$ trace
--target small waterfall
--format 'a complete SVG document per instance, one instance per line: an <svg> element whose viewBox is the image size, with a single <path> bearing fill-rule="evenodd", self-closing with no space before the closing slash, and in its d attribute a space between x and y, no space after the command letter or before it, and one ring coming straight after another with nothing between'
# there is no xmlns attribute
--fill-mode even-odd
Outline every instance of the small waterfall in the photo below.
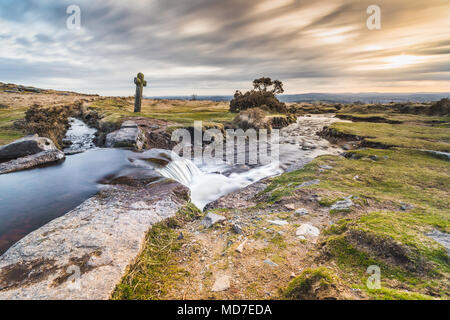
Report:
<svg viewBox="0 0 450 320"><path fill-rule="evenodd" d="M200 170L191 160L180 158L176 155L172 155L178 157L169 163L163 168L157 170L161 175L179 182L184 185L189 187L191 184L194 176L197 176L203 174Z"/></svg>
<svg viewBox="0 0 450 320"><path fill-rule="evenodd" d="M263 178L274 175L280 174L283 170L280 168L278 163L271 164L254 168L240 173L235 172L227 176L219 173L203 171L199 168L190 160L181 158L174 154L171 155L173 160L164 167L156 170L162 175L179 182L189 188L191 192L191 200L201 211L209 203L229 193L245 187ZM210 166L207 170L214 170Z"/></svg>

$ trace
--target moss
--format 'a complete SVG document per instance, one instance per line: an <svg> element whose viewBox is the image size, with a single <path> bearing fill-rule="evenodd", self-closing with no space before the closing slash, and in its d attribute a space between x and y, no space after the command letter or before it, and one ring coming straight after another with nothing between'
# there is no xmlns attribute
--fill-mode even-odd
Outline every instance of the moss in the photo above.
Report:
<svg viewBox="0 0 450 320"><path fill-rule="evenodd" d="M336 122L330 126L331 129L343 134L364 137L366 142L390 146L395 146L408 148L432 150L450 152L450 128L442 128L425 126L409 125L404 124L398 125L382 123L369 123L365 122L347 123Z"/></svg>
<svg viewBox="0 0 450 320"><path fill-rule="evenodd" d="M343 233L348 230L349 219L341 219L336 223L332 225L323 231L323 234L326 235L338 235Z"/></svg>
<svg viewBox="0 0 450 320"><path fill-rule="evenodd" d="M269 241L272 243L277 246L277 247L281 249L285 249L287 246L287 244L284 239L282 235L278 234L277 234Z"/></svg>
<svg viewBox="0 0 450 320"><path fill-rule="evenodd" d="M365 247L363 251L350 242L347 234L331 235L325 241L326 250L329 257L335 261L343 272L343 275L347 281L361 287L364 291L369 289L365 285L368 275L366 272L369 266L374 265L380 267L381 273L382 288L389 290L389 286L391 282L396 283L401 282L402 286L413 292L418 292L419 295L432 290L433 295L445 298L448 294L445 287L445 279L448 268L442 266L433 273L423 273L408 269L405 264L394 265L389 261L384 260L386 251L388 257L390 248L385 248ZM376 252L383 252L383 257L377 256ZM373 296L380 299L381 296Z"/></svg>
<svg viewBox="0 0 450 320"><path fill-rule="evenodd" d="M112 299L117 300L161 300L175 282L189 274L187 270L184 270L177 267L176 254L180 249L185 240L178 238L179 234L176 230L181 224L196 219L201 216L201 212L191 203L179 210L176 216L154 225L146 236L145 247L134 263L129 268L126 274L116 288L112 295Z"/></svg>
<svg viewBox="0 0 450 320"><path fill-rule="evenodd" d="M370 298L380 300L433 300L434 298L428 295L421 294L414 292L385 288L378 289L374 289L370 290L370 289L364 290L369 296Z"/></svg>
<svg viewBox="0 0 450 320"><path fill-rule="evenodd" d="M313 269L307 269L302 272L301 275L297 277L290 282L285 290L283 290L283 296L288 299L294 299L294 300L315 298L318 292L324 291L336 286L336 277L331 270L323 267L319 268Z"/></svg>
<svg viewBox="0 0 450 320"><path fill-rule="evenodd" d="M329 197L321 197L318 201L319 205L323 206L324 207L331 207L334 203L338 201L343 200L343 198Z"/></svg>
<svg viewBox="0 0 450 320"><path fill-rule="evenodd" d="M449 261L446 249L444 247L425 235L425 232L430 230L426 227L436 218L440 223L439 216L435 216L430 212L426 217L426 224L422 217L418 216L418 212L410 214L405 214L401 212L382 211L384 212L373 212L361 217L356 223L353 229L364 232L369 232L380 236L387 237L396 241L409 248L417 257L412 257L416 263L420 263L420 259L429 262L433 262L433 265L429 271L432 275L444 274L450 272Z"/></svg>
<svg viewBox="0 0 450 320"><path fill-rule="evenodd" d="M400 149L386 150L367 149L354 152L363 156L358 161L334 156L325 156L319 157L302 169L284 174L272 180L264 192L272 194L268 201L280 200L283 196L287 196L295 190L294 186L306 181L320 178L320 183L306 187L315 189L333 191L348 194L357 195L361 198L375 199L376 201L397 202L400 209L400 202L406 202L435 212L440 211L441 221L444 214L443 210L450 207L450 201L448 195L447 187L450 183L450 176L448 172L448 162L418 150ZM317 175L318 166L333 163L334 172L325 171ZM331 197L324 197L320 202L324 205L329 205L337 198ZM369 157L374 155L378 156L378 161L369 160Z"/></svg>

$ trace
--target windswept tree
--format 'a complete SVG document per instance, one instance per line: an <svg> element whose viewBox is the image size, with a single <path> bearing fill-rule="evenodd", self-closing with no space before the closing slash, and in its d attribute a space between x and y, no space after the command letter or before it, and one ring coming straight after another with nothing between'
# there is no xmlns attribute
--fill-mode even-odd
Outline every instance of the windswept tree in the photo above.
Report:
<svg viewBox="0 0 450 320"><path fill-rule="evenodd" d="M278 80L273 80L268 77L262 77L253 81L253 85L254 89L243 94L241 91L237 90L230 104L230 112L239 112L251 108L261 108L267 111L283 113L287 111L286 105L278 100L275 95L283 93L284 91L282 82Z"/></svg>
<svg viewBox="0 0 450 320"><path fill-rule="evenodd" d="M270 92L274 94L279 94L284 93L283 85L281 81L277 80L272 81L271 78L267 77L261 77L263 78L256 79L253 81L253 85L254 89L259 91Z"/></svg>

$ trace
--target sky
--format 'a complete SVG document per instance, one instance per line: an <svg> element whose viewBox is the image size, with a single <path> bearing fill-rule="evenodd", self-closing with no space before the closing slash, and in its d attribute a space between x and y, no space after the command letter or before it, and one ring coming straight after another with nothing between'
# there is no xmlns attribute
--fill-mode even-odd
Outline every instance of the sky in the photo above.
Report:
<svg viewBox="0 0 450 320"><path fill-rule="evenodd" d="M143 72L148 83L145 96L184 95L231 95L237 90L249 90L253 79L264 76L283 81L286 94L317 92L331 93L368 92L450 92L450 0L328 0L324 1L290 0L137 0L133 1L113 0L0 0L0 81L49 88L107 95L134 95L133 79L138 72ZM371 30L367 26L369 5L378 5L381 10L381 29ZM67 28L67 7L74 4L80 7L80 29Z"/></svg>

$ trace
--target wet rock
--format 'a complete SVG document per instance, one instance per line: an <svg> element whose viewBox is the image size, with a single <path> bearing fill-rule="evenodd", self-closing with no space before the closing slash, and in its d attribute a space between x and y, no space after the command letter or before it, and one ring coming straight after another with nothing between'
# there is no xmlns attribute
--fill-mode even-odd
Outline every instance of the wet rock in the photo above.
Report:
<svg viewBox="0 0 450 320"><path fill-rule="evenodd" d="M32 168L38 166L55 162L59 161L65 158L65 154L59 150L55 149L55 150L44 151L39 153L23 157L17 159L2 163L0 163L0 175L3 174L19 171Z"/></svg>
<svg viewBox="0 0 450 320"><path fill-rule="evenodd" d="M301 209L297 209L295 212L295 215L298 216L303 216L308 214L309 213L307 209L303 208L299 208Z"/></svg>
<svg viewBox="0 0 450 320"><path fill-rule="evenodd" d="M338 201L333 204L330 209L331 210L346 210L350 209L350 207L354 205L353 201L351 199L352 196L348 197L343 200Z"/></svg>
<svg viewBox="0 0 450 320"><path fill-rule="evenodd" d="M147 139L144 133L135 122L131 121L125 121L122 125L120 129L108 134L106 137L105 146L113 148L128 148L136 150L141 150L145 147Z"/></svg>
<svg viewBox="0 0 450 320"><path fill-rule="evenodd" d="M53 151L58 150L54 144L50 139L34 135L32 136L28 136L17 140L9 144L0 147L0 162L3 161L13 160L18 158L36 154L45 151Z"/></svg>
<svg viewBox="0 0 450 320"><path fill-rule="evenodd" d="M128 266L141 251L145 241L145 236L152 225L175 215L187 201L177 196L181 189L188 189L175 182L166 181L151 188L146 188L112 187L105 189L73 210L29 234L14 245L0 257L0 300L41 299L108 299L123 276Z"/></svg>
<svg viewBox="0 0 450 320"><path fill-rule="evenodd" d="M246 187L233 192L221 197L205 206L205 210L220 208L228 208L232 209L241 208L247 208L256 205L255 195L267 188L266 180L262 180Z"/></svg>
<svg viewBox="0 0 450 320"><path fill-rule="evenodd" d="M303 224L296 230L296 234L299 238L302 237L318 237L320 233L320 230L316 227L312 225L308 224Z"/></svg>
<svg viewBox="0 0 450 320"><path fill-rule="evenodd" d="M201 223L205 228L209 228L219 222L226 220L227 219L223 216L215 214L211 212L208 212L207 214L201 222Z"/></svg>
<svg viewBox="0 0 450 320"><path fill-rule="evenodd" d="M213 292L219 292L228 290L230 287L230 276L226 275L221 275L217 276L214 284L211 290Z"/></svg>

